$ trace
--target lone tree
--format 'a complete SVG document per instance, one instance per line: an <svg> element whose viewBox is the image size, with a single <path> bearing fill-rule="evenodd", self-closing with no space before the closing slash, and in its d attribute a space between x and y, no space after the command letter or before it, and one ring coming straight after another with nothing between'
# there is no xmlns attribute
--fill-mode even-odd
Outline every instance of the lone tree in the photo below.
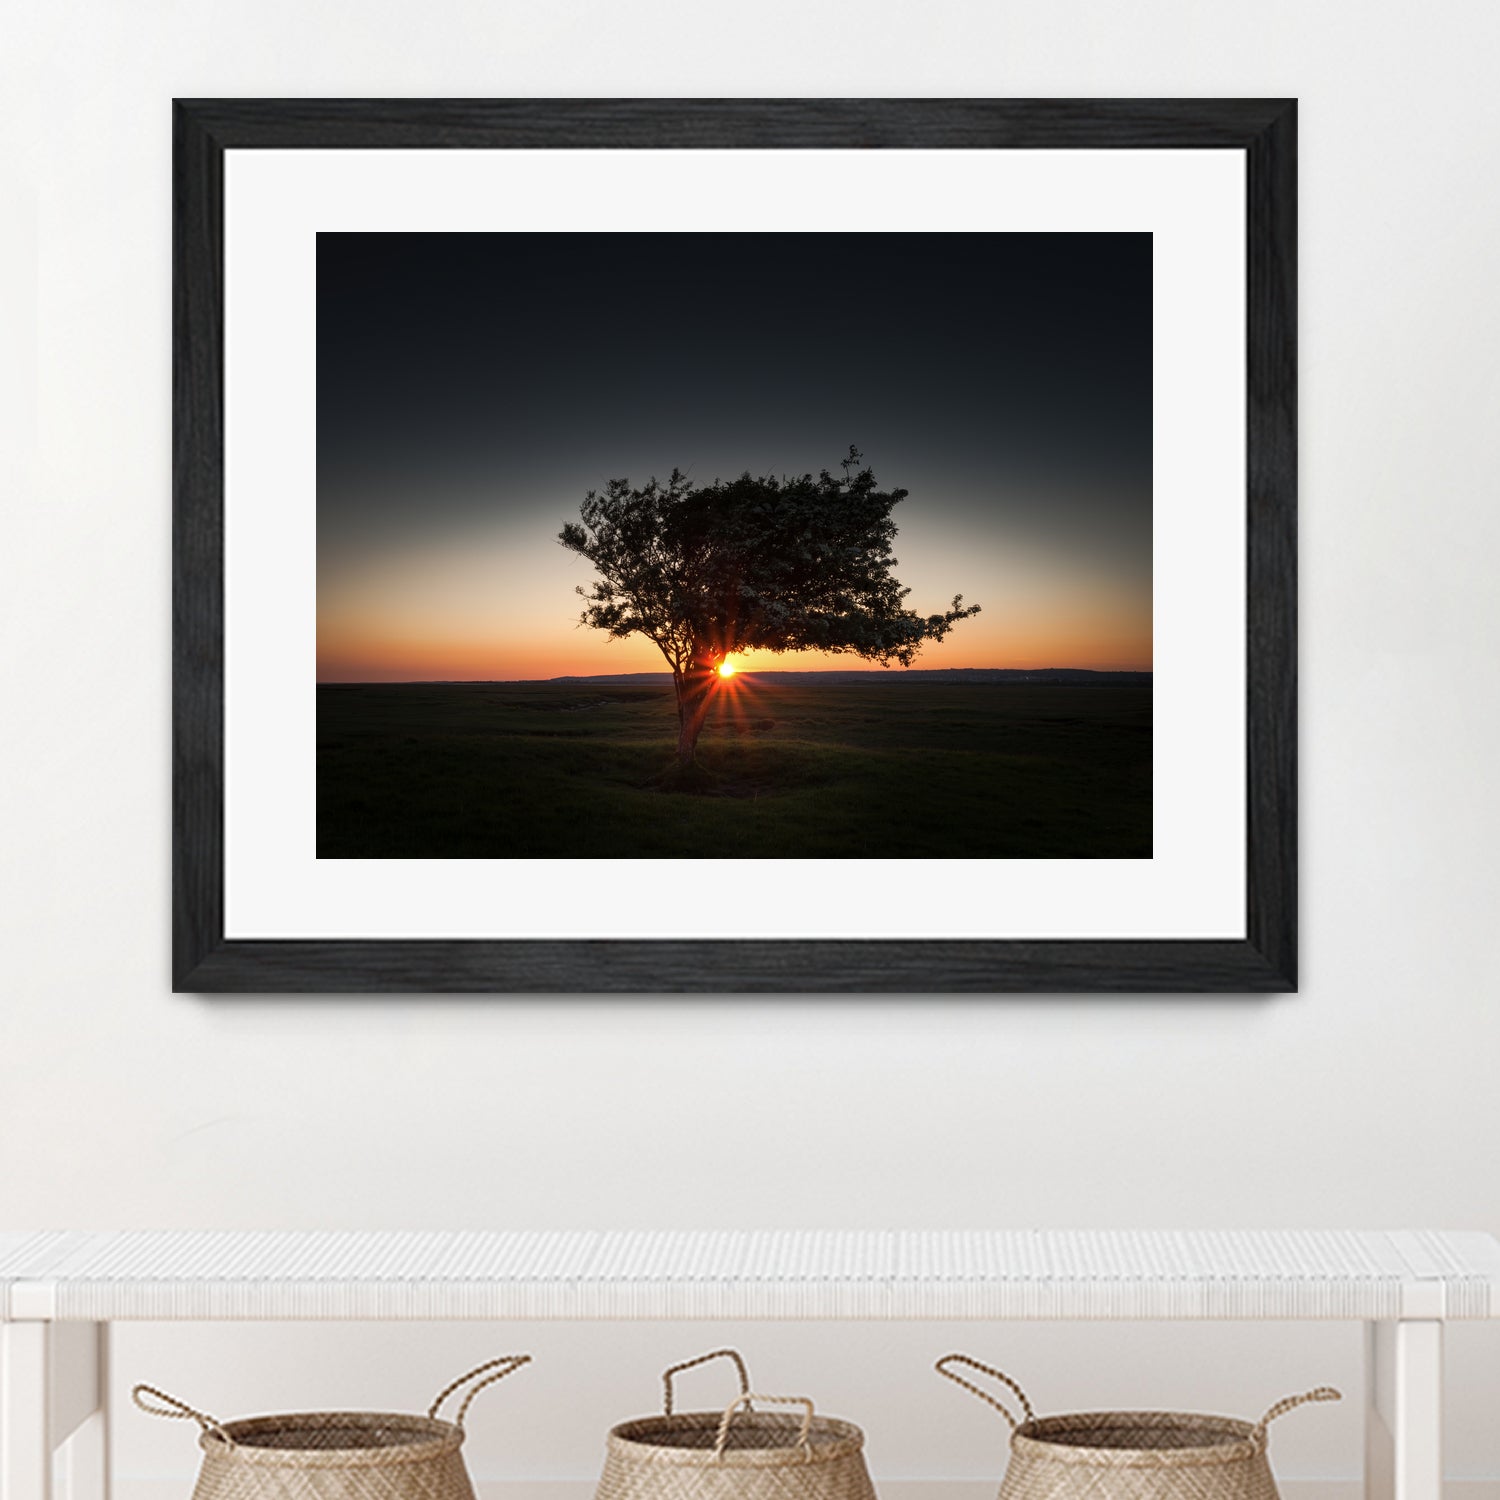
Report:
<svg viewBox="0 0 1500 1500"><path fill-rule="evenodd" d="M656 644L672 668L679 718L678 761L689 766L725 657L748 649L848 653L880 663L909 665L923 642L942 640L957 621L980 612L977 605L964 608L959 594L943 614L923 616L903 606L909 592L892 575L893 507L909 494L905 489L881 490L853 446L839 476L753 477L748 471L732 481L694 488L680 471L636 489L625 479L610 480L602 494L591 490L581 504L581 521L566 523L559 535L562 545L591 561L600 575L593 585L576 590L586 600L580 622L622 639L638 631Z"/></svg>

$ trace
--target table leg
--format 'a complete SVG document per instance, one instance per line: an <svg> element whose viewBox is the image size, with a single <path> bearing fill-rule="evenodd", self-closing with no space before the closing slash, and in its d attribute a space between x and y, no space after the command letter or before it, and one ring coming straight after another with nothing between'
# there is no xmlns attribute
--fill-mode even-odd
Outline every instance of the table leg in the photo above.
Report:
<svg viewBox="0 0 1500 1500"><path fill-rule="evenodd" d="M0 1322L0 1500L50 1500L52 1450L49 1441L47 1414L49 1365L48 1324L41 1322Z"/></svg>
<svg viewBox="0 0 1500 1500"><path fill-rule="evenodd" d="M57 1466L57 1500L108 1500L107 1361L108 1325L24 1321L0 1323L0 1500L54 1500L54 1456L62 1450Z"/></svg>
<svg viewBox="0 0 1500 1500"><path fill-rule="evenodd" d="M1442 1500L1442 1323L1435 1320L1402 1320L1368 1323L1366 1330L1365 1500Z"/></svg>

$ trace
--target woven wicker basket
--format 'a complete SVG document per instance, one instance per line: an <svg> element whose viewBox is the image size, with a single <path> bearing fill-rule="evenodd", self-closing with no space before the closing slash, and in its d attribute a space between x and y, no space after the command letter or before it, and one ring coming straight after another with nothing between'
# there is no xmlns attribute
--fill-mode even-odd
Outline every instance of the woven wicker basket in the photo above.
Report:
<svg viewBox="0 0 1500 1500"><path fill-rule="evenodd" d="M849 1422L816 1415L809 1398L752 1395L744 1362L737 1352L726 1348L669 1368L664 1374L664 1414L632 1420L615 1427L608 1435L606 1459L594 1500L876 1500L862 1456L863 1433ZM735 1363L741 1392L723 1411L674 1413L672 1376L721 1356ZM802 1406L802 1414L756 1411L753 1402Z"/></svg>
<svg viewBox="0 0 1500 1500"><path fill-rule="evenodd" d="M137 1384L132 1393L138 1407L153 1415L197 1420L204 1457L192 1500L475 1500L461 1452L466 1412L477 1393L529 1362L529 1354L492 1360L456 1380L436 1397L426 1415L362 1412L316 1412L269 1415L221 1422L154 1388ZM496 1371L470 1385L452 1423L436 1414L446 1398L488 1371Z"/></svg>
<svg viewBox="0 0 1500 1500"><path fill-rule="evenodd" d="M1276 1418L1306 1402L1340 1399L1339 1392L1325 1386L1278 1402L1257 1422L1204 1414L1148 1411L1091 1412L1037 1418L1023 1390L1009 1376L957 1353L937 1361L936 1370L998 1409L1012 1428L1011 1455L1000 1490L1001 1500L1080 1500L1105 1495L1111 1500L1279 1500L1267 1455L1267 1427ZM997 1379L1016 1396L1025 1415L1020 1423L1002 1402L948 1368L959 1363Z"/></svg>

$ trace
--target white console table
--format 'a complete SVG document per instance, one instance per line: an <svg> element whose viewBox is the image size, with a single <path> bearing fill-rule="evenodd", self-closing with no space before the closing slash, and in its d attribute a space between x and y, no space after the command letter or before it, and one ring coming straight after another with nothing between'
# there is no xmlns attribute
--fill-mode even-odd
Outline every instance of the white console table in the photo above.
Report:
<svg viewBox="0 0 1500 1500"><path fill-rule="evenodd" d="M1442 1331L1445 1320L1500 1317L1500 1243L1481 1232L1109 1232L414 1233L86 1232L0 1233L0 1500L78 1500L107 1497L109 1325L122 1320L986 1320L990 1319L1347 1320L1366 1324L1366 1493L1369 1500L1441 1500Z"/></svg>

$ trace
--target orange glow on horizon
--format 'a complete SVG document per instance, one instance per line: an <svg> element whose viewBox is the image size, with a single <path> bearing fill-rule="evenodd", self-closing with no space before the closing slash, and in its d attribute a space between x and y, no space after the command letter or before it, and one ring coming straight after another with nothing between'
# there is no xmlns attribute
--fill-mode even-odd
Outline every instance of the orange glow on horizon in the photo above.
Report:
<svg viewBox="0 0 1500 1500"><path fill-rule="evenodd" d="M523 643L402 640L386 638L320 643L317 659L318 682L516 681L670 672L667 662L650 642L599 642L601 649L586 649L579 639ZM958 651L939 648L920 653L911 670L932 671L951 669L1040 671L1050 669L1151 672L1153 668L1149 631L1143 640L1108 642L1045 638L1017 641L1008 649ZM741 662L718 670L718 679L726 684L758 672L885 671L898 675L904 670L898 665L887 668L848 654L749 652Z"/></svg>
<svg viewBox="0 0 1500 1500"><path fill-rule="evenodd" d="M657 648L640 636L616 642L562 620L515 634L477 621L474 635L416 620L346 620L324 621L318 633L317 681L325 682L507 681L667 672L671 669ZM917 670L972 669L1032 670L1061 669L1152 671L1152 620L1104 607L1076 614L1066 622L1001 619L999 610L966 623L950 639L921 651L912 666ZM849 654L748 651L718 667L719 680L765 671L883 671L879 665Z"/></svg>
<svg viewBox="0 0 1500 1500"><path fill-rule="evenodd" d="M669 666L655 645L639 635L618 641L579 625L572 588L582 576L559 547L520 551L461 550L447 543L412 557L386 559L320 579L316 671L320 682L514 681L668 672ZM953 669L1151 671L1153 655L1153 621L1150 592L1082 569L1074 575L1020 558L1010 572L986 578L943 553L930 568L937 579L959 578L984 610L917 654L915 670ZM740 650L718 667L720 682L760 672L882 671L879 665L849 654L771 652ZM937 586L919 577L916 595L923 600L940 596Z"/></svg>

